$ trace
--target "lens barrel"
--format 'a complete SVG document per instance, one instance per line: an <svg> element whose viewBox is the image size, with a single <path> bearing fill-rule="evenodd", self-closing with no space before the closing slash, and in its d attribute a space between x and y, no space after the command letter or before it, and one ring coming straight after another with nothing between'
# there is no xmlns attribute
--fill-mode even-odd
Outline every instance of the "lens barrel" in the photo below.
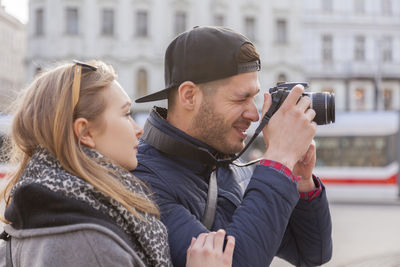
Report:
<svg viewBox="0 0 400 267"><path fill-rule="evenodd" d="M334 95L327 92L324 92L320 93L305 93L304 95L310 96L311 100L311 107L316 113L314 120L318 125L322 125L331 123L335 122L335 100Z"/></svg>

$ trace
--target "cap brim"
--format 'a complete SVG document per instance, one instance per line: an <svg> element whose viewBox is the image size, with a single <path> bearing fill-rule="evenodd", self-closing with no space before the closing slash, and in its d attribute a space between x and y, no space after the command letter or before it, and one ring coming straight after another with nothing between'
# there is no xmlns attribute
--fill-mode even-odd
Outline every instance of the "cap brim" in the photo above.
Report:
<svg viewBox="0 0 400 267"><path fill-rule="evenodd" d="M168 92L170 88L166 88L166 89L141 97L135 100L136 103L143 103L148 102L161 100L169 98L168 97Z"/></svg>

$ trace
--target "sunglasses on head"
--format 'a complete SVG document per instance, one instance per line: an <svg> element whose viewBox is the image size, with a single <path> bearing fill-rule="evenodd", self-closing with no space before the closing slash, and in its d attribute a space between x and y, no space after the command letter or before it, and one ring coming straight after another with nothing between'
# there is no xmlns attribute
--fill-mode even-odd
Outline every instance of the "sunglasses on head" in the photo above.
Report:
<svg viewBox="0 0 400 267"><path fill-rule="evenodd" d="M97 71L97 67L87 64L77 60L73 60L74 64L75 62L74 69L74 75L72 87L72 94L73 104L72 108L74 109L77 103L78 103L80 90L81 78L82 73L83 69L86 69L92 71Z"/></svg>

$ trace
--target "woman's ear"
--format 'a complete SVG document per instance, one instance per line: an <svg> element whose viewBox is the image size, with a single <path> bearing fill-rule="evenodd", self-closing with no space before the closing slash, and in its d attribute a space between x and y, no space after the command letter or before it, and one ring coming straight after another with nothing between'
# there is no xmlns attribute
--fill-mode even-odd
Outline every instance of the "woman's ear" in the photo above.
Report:
<svg viewBox="0 0 400 267"><path fill-rule="evenodd" d="M73 126L74 133L77 138L81 144L85 145L93 149L95 148L95 143L92 135L90 131L89 130L89 123L87 119L83 118L79 118L74 121Z"/></svg>
<svg viewBox="0 0 400 267"><path fill-rule="evenodd" d="M187 81L186 81L179 86L178 91L178 100L183 108L187 110L194 110L196 105L196 101L198 101L199 95L201 93L199 87L194 84L193 82Z"/></svg>

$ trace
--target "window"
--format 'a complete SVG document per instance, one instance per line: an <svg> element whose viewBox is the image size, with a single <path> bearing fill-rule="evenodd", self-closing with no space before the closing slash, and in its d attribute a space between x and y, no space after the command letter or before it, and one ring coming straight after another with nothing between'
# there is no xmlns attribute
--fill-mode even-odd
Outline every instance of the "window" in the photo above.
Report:
<svg viewBox="0 0 400 267"><path fill-rule="evenodd" d="M392 37L388 36L386 37L384 37L382 43L382 61L385 62L392 62Z"/></svg>
<svg viewBox="0 0 400 267"><path fill-rule="evenodd" d="M137 86L137 92L139 97L142 96L147 95L148 93L148 82L147 71L144 69L142 68L138 70L136 77L137 83L136 88Z"/></svg>
<svg viewBox="0 0 400 267"><path fill-rule="evenodd" d="M251 41L255 41L256 39L255 22L255 18L253 17L246 17L245 20L245 31L246 35Z"/></svg>
<svg viewBox="0 0 400 267"><path fill-rule="evenodd" d="M147 11L143 11L137 11L136 16L136 35L140 37L147 37L148 35L148 15Z"/></svg>
<svg viewBox="0 0 400 267"><path fill-rule="evenodd" d="M186 13L181 11L177 11L175 14L175 18L174 31L176 35L177 35L185 31L186 29Z"/></svg>
<svg viewBox="0 0 400 267"><path fill-rule="evenodd" d="M363 36L356 36L355 38L354 55L354 59L358 61L364 61L365 59L365 37Z"/></svg>
<svg viewBox="0 0 400 267"><path fill-rule="evenodd" d="M381 0L382 15L392 15L392 4L391 0Z"/></svg>
<svg viewBox="0 0 400 267"><path fill-rule="evenodd" d="M38 36L44 35L44 10L41 8L37 9L36 8L35 15L35 35Z"/></svg>
<svg viewBox="0 0 400 267"><path fill-rule="evenodd" d="M354 13L357 14L365 14L365 1L363 0L354 0Z"/></svg>
<svg viewBox="0 0 400 267"><path fill-rule="evenodd" d="M341 164L341 158L339 144L340 146L340 139L336 137L316 137L315 140L316 146L316 150L318 154L317 160L316 163L317 166L340 166Z"/></svg>
<svg viewBox="0 0 400 267"><path fill-rule="evenodd" d="M214 25L217 26L224 26L224 16L220 14L216 14L215 16L214 14Z"/></svg>
<svg viewBox="0 0 400 267"><path fill-rule="evenodd" d="M354 93L355 105L355 110L365 110L365 93L364 89L359 88L357 89L356 89Z"/></svg>
<svg viewBox="0 0 400 267"><path fill-rule="evenodd" d="M276 42L280 44L283 44L287 43L287 25L286 20L282 19L278 19L276 22Z"/></svg>
<svg viewBox="0 0 400 267"><path fill-rule="evenodd" d="M79 25L78 8L72 7L68 7L66 10L66 34L73 35L77 35L79 32Z"/></svg>
<svg viewBox="0 0 400 267"><path fill-rule="evenodd" d="M393 108L393 100L392 102L393 95L393 91L389 89L384 89L383 94L384 110L392 110Z"/></svg>
<svg viewBox="0 0 400 267"><path fill-rule="evenodd" d="M102 29L101 31L103 35L114 35L114 10L112 9L103 9L102 12Z"/></svg>
<svg viewBox="0 0 400 267"><path fill-rule="evenodd" d="M332 0L322 0L322 10L326 12L332 12L333 8L333 5Z"/></svg>
<svg viewBox="0 0 400 267"><path fill-rule="evenodd" d="M322 38L322 61L325 62L332 62L333 60L333 39L331 35L323 35Z"/></svg>

